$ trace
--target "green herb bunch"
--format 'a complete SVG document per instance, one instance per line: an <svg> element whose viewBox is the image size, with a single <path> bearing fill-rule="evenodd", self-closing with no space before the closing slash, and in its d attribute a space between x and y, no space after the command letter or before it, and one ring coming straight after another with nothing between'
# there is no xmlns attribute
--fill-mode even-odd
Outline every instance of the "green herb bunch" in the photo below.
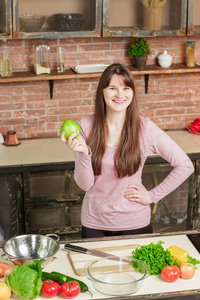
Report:
<svg viewBox="0 0 200 300"><path fill-rule="evenodd" d="M131 42L129 46L129 56L132 57L143 57L148 55L152 52L151 51L149 44L147 40L143 38L137 38L137 39Z"/></svg>
<svg viewBox="0 0 200 300"><path fill-rule="evenodd" d="M188 263L190 263L194 265L195 267L195 269L197 269L196 264L200 264L200 261L192 257L188 254Z"/></svg>
<svg viewBox="0 0 200 300"><path fill-rule="evenodd" d="M163 246L161 245L165 242L159 241L158 240L157 244L153 243L148 244L150 245L144 245L140 247L142 248L136 248L132 253L133 258L141 260L145 262L149 267L150 271L150 275L159 275L164 267L168 266L169 265L175 265L179 267L179 263L175 260L173 260L173 257L168 250L164 250ZM137 264L135 265L134 261L132 261L132 265L137 268Z"/></svg>

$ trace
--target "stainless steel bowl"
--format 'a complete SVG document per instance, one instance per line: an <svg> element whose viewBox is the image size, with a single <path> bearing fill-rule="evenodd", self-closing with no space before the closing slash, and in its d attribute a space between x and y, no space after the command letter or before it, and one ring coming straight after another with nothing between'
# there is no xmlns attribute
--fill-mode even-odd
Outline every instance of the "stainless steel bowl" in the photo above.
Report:
<svg viewBox="0 0 200 300"><path fill-rule="evenodd" d="M54 255L58 252L60 248L59 242L59 236L56 234L49 234L45 236L44 235L30 234L20 235L12 238L6 241L3 245L3 250L5 253L1 256L6 260L12 261L13 263L20 264L30 264L36 261L36 260L45 259L41 266L43 268L53 259ZM51 238L52 235L55 238Z"/></svg>
<svg viewBox="0 0 200 300"><path fill-rule="evenodd" d="M86 275L88 279L90 279L96 291L106 295L115 296L129 295L134 293L139 290L142 284L144 279L150 275L150 271L148 265L144 262L140 260L135 259L128 257L121 257L120 260L114 260L110 258L105 258L97 260L92 262L86 266Z"/></svg>

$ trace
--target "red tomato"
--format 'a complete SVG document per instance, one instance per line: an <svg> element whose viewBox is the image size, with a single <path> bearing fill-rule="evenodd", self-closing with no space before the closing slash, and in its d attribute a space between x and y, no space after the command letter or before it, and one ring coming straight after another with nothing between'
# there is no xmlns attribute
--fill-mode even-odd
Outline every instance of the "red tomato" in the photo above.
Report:
<svg viewBox="0 0 200 300"><path fill-rule="evenodd" d="M192 124L195 125L200 126L200 119L198 118L194 120Z"/></svg>
<svg viewBox="0 0 200 300"><path fill-rule="evenodd" d="M60 287L58 283L52 280L46 280L43 284L41 290L44 296L50 298L54 297L58 295L60 290Z"/></svg>
<svg viewBox="0 0 200 300"><path fill-rule="evenodd" d="M63 283L61 286L61 287L60 291L62 295L66 298L73 298L79 295L80 291L81 291L79 283L75 281L70 281Z"/></svg>
<svg viewBox="0 0 200 300"><path fill-rule="evenodd" d="M173 265L169 265L169 266L164 267L161 272L161 274L164 280L168 282L173 282L177 280L180 276L180 270L177 266Z"/></svg>

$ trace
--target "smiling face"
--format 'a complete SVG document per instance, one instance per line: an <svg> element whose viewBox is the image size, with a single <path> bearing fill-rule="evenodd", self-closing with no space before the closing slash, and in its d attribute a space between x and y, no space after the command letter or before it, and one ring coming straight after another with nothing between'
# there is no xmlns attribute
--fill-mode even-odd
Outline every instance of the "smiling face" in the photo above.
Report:
<svg viewBox="0 0 200 300"><path fill-rule="evenodd" d="M133 91L130 87L125 84L123 76L115 74L114 74L111 79L110 83L107 87L103 89L103 94L106 105L107 112L125 112L127 108L133 100Z"/></svg>

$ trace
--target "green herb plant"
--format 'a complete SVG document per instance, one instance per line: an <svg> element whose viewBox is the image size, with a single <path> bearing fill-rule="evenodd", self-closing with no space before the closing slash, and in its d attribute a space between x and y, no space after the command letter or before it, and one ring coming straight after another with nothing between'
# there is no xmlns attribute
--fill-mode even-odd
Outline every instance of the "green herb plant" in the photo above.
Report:
<svg viewBox="0 0 200 300"><path fill-rule="evenodd" d="M168 250L164 250L163 246L161 245L165 242L159 241L158 240L157 244L153 243L148 244L150 245L144 245L140 247L142 248L136 248L132 253L133 258L141 260L145 262L149 267L150 271L150 275L159 275L164 267L168 266L169 265L175 265L179 267L179 263L176 260L174 261L172 256ZM135 267L134 262L133 260L132 263L133 267Z"/></svg>
<svg viewBox="0 0 200 300"><path fill-rule="evenodd" d="M136 40L132 41L129 46L129 52L128 52L130 57L144 57L150 54L151 52L151 50L149 44L147 40L143 38L136 38Z"/></svg>

